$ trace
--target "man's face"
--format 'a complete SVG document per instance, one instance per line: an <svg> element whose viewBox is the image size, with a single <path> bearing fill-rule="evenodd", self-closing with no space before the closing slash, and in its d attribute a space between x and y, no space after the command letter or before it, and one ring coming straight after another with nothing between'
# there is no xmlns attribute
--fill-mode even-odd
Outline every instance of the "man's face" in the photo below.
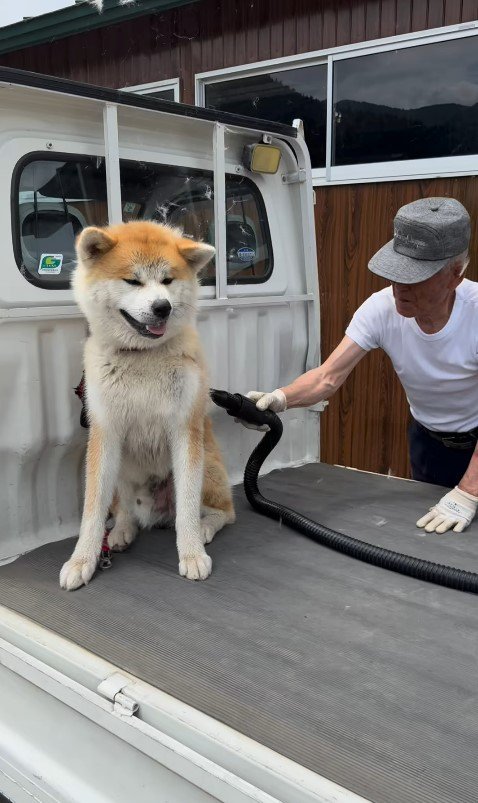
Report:
<svg viewBox="0 0 478 803"><path fill-rule="evenodd" d="M442 309L461 280L460 268L456 266L447 266L433 276L426 280L415 284L405 284L392 282L393 293L397 311L402 316L408 318L417 318L432 316Z"/></svg>

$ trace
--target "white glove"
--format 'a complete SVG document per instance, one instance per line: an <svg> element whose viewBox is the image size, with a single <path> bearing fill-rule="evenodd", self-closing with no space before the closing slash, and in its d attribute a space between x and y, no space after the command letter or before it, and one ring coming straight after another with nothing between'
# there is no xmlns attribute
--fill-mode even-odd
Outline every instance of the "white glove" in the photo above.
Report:
<svg viewBox="0 0 478 803"><path fill-rule="evenodd" d="M478 498L456 487L441 498L439 502L424 516L416 522L417 527L424 528L426 532L432 532L443 533L453 528L453 532L462 532L465 528L469 526L475 515L478 507Z"/></svg>
<svg viewBox="0 0 478 803"><path fill-rule="evenodd" d="M287 403L285 395L279 388L269 393L257 391L250 391L245 396L255 402L258 409L262 411L269 409L276 413L283 412L287 407ZM261 426L252 424L236 418L235 422L243 424L246 428L261 431L268 431L269 427L266 424Z"/></svg>
<svg viewBox="0 0 478 803"><path fill-rule="evenodd" d="M284 412L287 408L287 402L286 397L282 390L277 389L272 392L268 393L256 391L251 391L246 394L248 398L255 402L258 409L262 411L269 409L276 413Z"/></svg>

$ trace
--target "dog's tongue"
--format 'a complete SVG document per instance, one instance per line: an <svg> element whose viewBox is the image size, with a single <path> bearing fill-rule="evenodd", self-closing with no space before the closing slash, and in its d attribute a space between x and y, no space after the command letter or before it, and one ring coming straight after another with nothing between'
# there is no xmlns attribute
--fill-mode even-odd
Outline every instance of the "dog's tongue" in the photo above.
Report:
<svg viewBox="0 0 478 803"><path fill-rule="evenodd" d="M148 326L146 327L149 332L153 334L158 336L162 336L164 334L166 327L166 323L163 323L157 326Z"/></svg>

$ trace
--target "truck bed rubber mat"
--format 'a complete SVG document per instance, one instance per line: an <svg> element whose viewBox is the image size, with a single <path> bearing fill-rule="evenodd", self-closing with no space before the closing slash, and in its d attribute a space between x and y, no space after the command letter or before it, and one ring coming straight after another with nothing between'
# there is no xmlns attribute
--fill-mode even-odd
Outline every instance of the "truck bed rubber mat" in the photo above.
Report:
<svg viewBox="0 0 478 803"><path fill-rule="evenodd" d="M476 803L478 783L478 710L476 705L478 653L476 596L435 586L362 563L317 545L276 522L261 517L249 508L241 489L236 489L237 523L221 532L207 549L213 558L213 574L206 582L196 583L179 578L173 532L157 531L142 534L127 553L113 555L113 568L97 575L87 587L71 593L59 590L57 573L73 546L73 540L43 546L0 569L0 603L22 614L312 770L377 803ZM414 523L444 492L438 488L320 464L274 472L261 480L262 492L330 527L398 551L477 572L478 568L478 523L462 534L426 535Z"/></svg>

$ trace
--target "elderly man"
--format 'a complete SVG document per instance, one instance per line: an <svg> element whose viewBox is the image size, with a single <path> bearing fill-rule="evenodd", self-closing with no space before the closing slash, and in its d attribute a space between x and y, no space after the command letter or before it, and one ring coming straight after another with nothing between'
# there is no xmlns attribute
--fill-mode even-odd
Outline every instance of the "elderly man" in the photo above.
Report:
<svg viewBox="0 0 478 803"><path fill-rule="evenodd" d="M341 343L321 366L302 375L289 385L268 393L254 391L248 394L260 408L280 412L292 407L307 407L332 396L368 351L380 347L388 354L407 395L412 418L409 430L409 447L413 479L453 488L416 524L428 532L463 531L475 516L478 502L478 284L463 278L467 266L470 234L470 218L465 208L455 199L432 198L419 200L402 207L394 219L394 238L378 251L370 261L368 269L391 282L390 286L374 294L356 311Z"/></svg>

